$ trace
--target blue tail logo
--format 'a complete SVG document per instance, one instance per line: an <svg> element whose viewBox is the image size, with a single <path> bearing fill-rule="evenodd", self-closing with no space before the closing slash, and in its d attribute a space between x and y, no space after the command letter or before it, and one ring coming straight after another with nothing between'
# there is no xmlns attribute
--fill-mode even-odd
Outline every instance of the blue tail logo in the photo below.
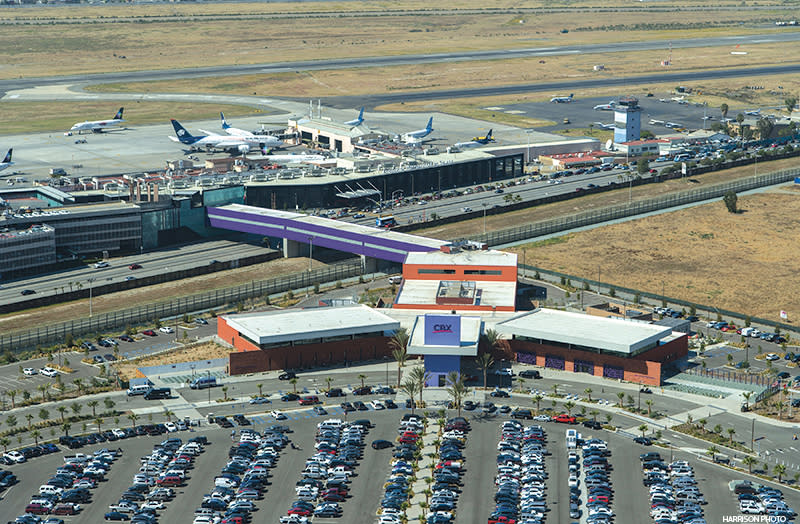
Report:
<svg viewBox="0 0 800 524"><path fill-rule="evenodd" d="M177 120L171 119L172 124L175 132L180 142L187 144L194 142L195 137L190 134Z"/></svg>
<svg viewBox="0 0 800 524"><path fill-rule="evenodd" d="M433 117L430 117L430 118L427 124L426 129L428 131L432 131L432 125Z"/></svg>
<svg viewBox="0 0 800 524"><path fill-rule="evenodd" d="M2 163L10 163L11 161L13 149L12 147L11 149L9 149Z"/></svg>
<svg viewBox="0 0 800 524"><path fill-rule="evenodd" d="M118 111L114 117L115 120L121 120L123 119L123 115L124 107L121 107Z"/></svg>
<svg viewBox="0 0 800 524"><path fill-rule="evenodd" d="M223 112L220 112L220 116L222 124L222 126L221 126L223 130L226 130L231 127L226 121Z"/></svg>

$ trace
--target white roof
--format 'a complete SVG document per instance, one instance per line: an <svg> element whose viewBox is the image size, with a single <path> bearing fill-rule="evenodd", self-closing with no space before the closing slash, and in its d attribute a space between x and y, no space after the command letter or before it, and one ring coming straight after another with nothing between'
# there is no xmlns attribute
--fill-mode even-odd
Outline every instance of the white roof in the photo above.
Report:
<svg viewBox="0 0 800 524"><path fill-rule="evenodd" d="M320 338L383 331L391 331L399 329L401 323L365 305L355 306L311 308L223 316L229 326L257 344L268 344L315 338Z"/></svg>
<svg viewBox="0 0 800 524"><path fill-rule="evenodd" d="M517 266L517 254L493 250L465 250L457 253L449 254L441 251L429 252L410 252L407 257L405 263L410 264L439 265L480 266Z"/></svg>
<svg viewBox="0 0 800 524"><path fill-rule="evenodd" d="M422 306L435 304L440 280L405 280L395 303L405 305L418 305ZM471 305L507 307L515 306L516 282L488 281L476 282L476 289L481 290L480 303ZM459 310L459 304L449 305L450 309Z"/></svg>
<svg viewBox="0 0 800 524"><path fill-rule="evenodd" d="M608 318L571 312L540 308L517 316L496 325L496 331L508 337L514 335L600 349L619 353L634 354L653 345L672 334L672 329L639 321L616 318Z"/></svg>
<svg viewBox="0 0 800 524"><path fill-rule="evenodd" d="M407 349L407 353L413 355L445 355L476 356L481 331L482 319L476 316L460 316L460 347L450 346L428 345L424 344L425 336L425 323L427 319L426 315L421 315L417 317L410 333L409 342ZM434 311L428 314L436 314Z"/></svg>

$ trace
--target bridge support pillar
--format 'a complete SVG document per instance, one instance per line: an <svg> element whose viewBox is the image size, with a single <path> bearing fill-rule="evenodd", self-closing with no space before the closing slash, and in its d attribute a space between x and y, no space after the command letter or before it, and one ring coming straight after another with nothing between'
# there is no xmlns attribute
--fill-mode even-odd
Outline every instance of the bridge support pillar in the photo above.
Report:
<svg viewBox="0 0 800 524"><path fill-rule="evenodd" d="M304 243L291 240L283 238L283 257L286 258L303 257L309 255L309 245Z"/></svg>
<svg viewBox="0 0 800 524"><path fill-rule="evenodd" d="M363 274L378 272L378 259L377 259L363 255L360 255L362 271Z"/></svg>

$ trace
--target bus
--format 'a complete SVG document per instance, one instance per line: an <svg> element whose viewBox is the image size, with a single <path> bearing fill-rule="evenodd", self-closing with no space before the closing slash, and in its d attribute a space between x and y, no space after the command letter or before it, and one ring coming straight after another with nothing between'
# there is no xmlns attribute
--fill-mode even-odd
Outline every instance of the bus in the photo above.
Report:
<svg viewBox="0 0 800 524"><path fill-rule="evenodd" d="M394 216L380 216L376 218L376 226L383 228L391 228L397 226L397 223Z"/></svg>

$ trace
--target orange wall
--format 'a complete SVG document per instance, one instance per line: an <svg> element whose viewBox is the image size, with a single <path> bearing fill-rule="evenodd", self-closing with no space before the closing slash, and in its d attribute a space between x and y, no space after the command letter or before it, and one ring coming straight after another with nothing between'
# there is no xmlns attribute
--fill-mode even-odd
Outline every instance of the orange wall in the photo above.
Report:
<svg viewBox="0 0 800 524"><path fill-rule="evenodd" d="M223 317L217 317L217 323L218 331L217 335L223 340L231 344L239 351L260 351L259 347L239 335L238 331L229 326Z"/></svg>
<svg viewBox="0 0 800 524"><path fill-rule="evenodd" d="M464 281L493 281L514 282L517 278L517 270L516 266L455 266L435 265L413 264L404 264L403 269L403 278L407 280L441 280ZM418 269L451 269L455 270L455 274L419 274ZM501 271L501 275L488 275L472 274L468 275L463 272L466 270L478 270Z"/></svg>

